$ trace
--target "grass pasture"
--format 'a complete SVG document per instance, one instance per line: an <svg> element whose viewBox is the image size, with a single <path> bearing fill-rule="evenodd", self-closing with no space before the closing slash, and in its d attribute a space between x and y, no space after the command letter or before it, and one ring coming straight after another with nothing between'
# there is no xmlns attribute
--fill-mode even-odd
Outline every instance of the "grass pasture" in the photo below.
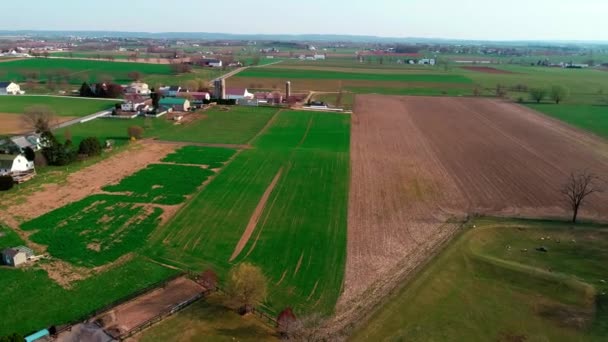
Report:
<svg viewBox="0 0 608 342"><path fill-rule="evenodd" d="M525 104L529 107L535 110L565 122L571 125L591 132L601 137L608 138L608 106L577 104L562 104L558 105L552 104L544 104Z"/></svg>
<svg viewBox="0 0 608 342"><path fill-rule="evenodd" d="M112 77L115 82L122 83L127 83L131 81L128 77L128 72L137 71L145 75L171 75L171 70L170 65L164 65L141 63L132 63L101 61L91 60L32 58L0 63L0 73L4 78L13 80L17 82L22 82L26 81L25 73L29 71L35 71L39 73L39 80L45 82L56 75L59 72L63 71L68 77L70 84L80 84L84 81L93 82L98 82L103 75Z"/></svg>
<svg viewBox="0 0 608 342"><path fill-rule="evenodd" d="M181 164L187 164L206 165L210 168L214 168L214 166L223 166L238 150L227 148L204 147L196 146L185 146L164 158L162 162Z"/></svg>
<svg viewBox="0 0 608 342"><path fill-rule="evenodd" d="M221 303L221 299L215 294L202 301L198 301L178 314L146 330L137 339L143 342L163 342L173 340L188 342L200 341L203 335L206 340L231 342L236 340L241 341L277 341L273 330L261 322L253 315L243 317L232 311L225 308Z"/></svg>
<svg viewBox="0 0 608 342"><path fill-rule="evenodd" d="M276 312L290 305L300 312L332 312L340 292L344 269L346 241L346 216L348 185L350 117L346 115L319 113L285 111L280 113L268 130L253 143L254 149L242 151L202 192L197 195L165 226L151 239L158 244L163 244L166 249L150 248L150 256L161 262L188 269L199 270L205 267L213 267L223 278L234 264L245 261L260 265L269 279L270 293L266 303L270 310ZM277 182L262 210L250 238L244 242L243 248L233 261L230 260L263 194L278 176Z"/></svg>
<svg viewBox="0 0 608 342"><path fill-rule="evenodd" d="M23 114L28 107L36 105L43 105L48 107L54 111L57 116L76 117L80 117L92 114L101 111L113 108L114 104L120 101L115 101L92 99L87 99L72 97L33 96L22 95L20 96L4 96L0 97L0 113L8 113Z"/></svg>
<svg viewBox="0 0 608 342"><path fill-rule="evenodd" d="M3 313L12 312L4 317L0 325L0 337L15 332L27 334L51 325L67 323L79 319L95 310L127 296L134 292L162 281L176 274L176 271L153 263L137 255L133 259L83 280L74 283L70 289L63 288L50 279L45 271L39 268L13 269L0 267L0 285L3 289L0 293L0 307L4 308Z"/></svg>
<svg viewBox="0 0 608 342"><path fill-rule="evenodd" d="M475 221L417 276L373 315L369 322L351 338L355 341L382 340L397 340L420 341L448 339L474 341L503 340L599 341L606 337L608 310L607 285L600 280L607 278L604 265L608 262L608 227L582 226L572 229L569 224L554 222L522 221L509 221L494 219L480 219ZM535 249L542 246L549 251L543 254Z"/></svg>
<svg viewBox="0 0 608 342"><path fill-rule="evenodd" d="M123 179L119 184L106 186L101 190L117 193L128 193L131 200L146 203L152 203L168 205L174 205L182 203L187 196L195 192L208 177L214 174L214 172L200 167L194 166L162 164L151 164L146 168L137 172L130 176Z"/></svg>
<svg viewBox="0 0 608 342"><path fill-rule="evenodd" d="M133 203L132 199L124 196L94 195L57 209L42 216L22 224L22 229L35 232L31 237L32 241L49 246L47 251L53 256L69 262L77 266L94 267L103 265L114 261L122 256L139 248L143 245L147 237L156 227L162 210L158 208L147 207Z"/></svg>

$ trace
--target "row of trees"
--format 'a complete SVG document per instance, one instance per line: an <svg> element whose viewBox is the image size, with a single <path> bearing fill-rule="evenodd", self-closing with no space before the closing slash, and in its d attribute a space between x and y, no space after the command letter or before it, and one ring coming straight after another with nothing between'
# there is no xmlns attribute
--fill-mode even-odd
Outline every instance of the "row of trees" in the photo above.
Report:
<svg viewBox="0 0 608 342"><path fill-rule="evenodd" d="M566 99L569 93L567 89L562 86L557 85L550 88L551 89L541 88L533 88L529 90L529 94L531 99L536 102L539 103L549 96L550 99L557 104L561 102Z"/></svg>
<svg viewBox="0 0 608 342"><path fill-rule="evenodd" d="M114 83L98 83L90 85L85 81L81 86L78 94L82 97L110 98L118 98L123 95L123 91L122 87L118 84Z"/></svg>

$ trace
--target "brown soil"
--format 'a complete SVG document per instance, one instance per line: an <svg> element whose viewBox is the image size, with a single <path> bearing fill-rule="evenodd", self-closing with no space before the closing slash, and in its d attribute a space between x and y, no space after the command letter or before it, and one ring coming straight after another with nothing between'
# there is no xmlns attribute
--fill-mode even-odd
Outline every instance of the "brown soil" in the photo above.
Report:
<svg viewBox="0 0 608 342"><path fill-rule="evenodd" d="M283 169L281 168L277 173L272 181L267 188L262 196L249 221L246 227L229 260L231 262L239 255L246 245L254 231L261 216L263 212L267 202L273 190L281 176Z"/></svg>
<svg viewBox="0 0 608 342"><path fill-rule="evenodd" d="M382 81L354 80L311 79L299 79L295 81L292 79L292 93L307 93L308 91L331 92L335 92L341 89L348 89L349 87L380 88L398 88L419 87L428 88L439 87L443 89L448 88L471 88L470 84L444 83L414 82ZM288 79L276 78L267 78L245 77L236 76L227 80L228 87L242 87L247 88L251 91L253 89L264 89L271 90L275 89L282 90L283 86Z"/></svg>
<svg viewBox="0 0 608 342"><path fill-rule="evenodd" d="M0 113L0 134L21 134L33 131L25 126L21 114L7 113ZM75 119L77 117L56 117L53 121L53 125L55 125Z"/></svg>
<svg viewBox="0 0 608 342"><path fill-rule="evenodd" d="M204 288L195 282L183 277L172 281L163 287L156 289L119 306L92 319L103 324L103 328L114 333L124 333L162 313L166 312L176 305L185 301L204 291Z"/></svg>
<svg viewBox="0 0 608 342"><path fill-rule="evenodd" d="M339 301L334 325L339 326L353 321L353 315L361 315L353 308L362 307L370 308L429 258L458 228L458 221L473 213L508 216L565 218L569 214L558 190L570 172L587 168L599 175L608 174L608 145L605 141L523 107L497 100L457 98L409 97L366 95L356 97L352 125L351 154L351 180L349 204L347 262L343 295ZM591 196L582 215L590 219L607 219L608 193Z"/></svg>
<svg viewBox="0 0 608 342"><path fill-rule="evenodd" d="M515 73L509 71L497 69L492 67L478 66L465 66L460 68L462 68L462 69L484 73L495 74L513 74Z"/></svg>

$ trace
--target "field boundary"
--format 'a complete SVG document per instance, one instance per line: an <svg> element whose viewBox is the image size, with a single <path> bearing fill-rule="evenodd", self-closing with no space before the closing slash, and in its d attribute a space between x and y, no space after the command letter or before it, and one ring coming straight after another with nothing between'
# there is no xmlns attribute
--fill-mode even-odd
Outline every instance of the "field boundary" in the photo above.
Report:
<svg viewBox="0 0 608 342"><path fill-rule="evenodd" d="M171 282L185 275L185 273L179 273L162 281L153 284L132 293L122 298L112 302L100 308L83 315L79 318L68 323L60 326L61 328L55 330L54 337L61 333L71 330L73 326L85 322L110 310L115 307L131 302L141 296L151 292L166 285Z"/></svg>
<svg viewBox="0 0 608 342"><path fill-rule="evenodd" d="M412 268L406 267L411 256L406 256L393 268L395 276L384 283L375 282L372 286L365 291L342 306L357 309L348 309L332 317L324 327L325 331L324 338L331 340L338 340L342 337L346 336L356 329L366 324L378 310L382 307L397 293L407 286L426 266L446 249L454 240L458 234L462 234L473 217L468 215L465 220L460 222L454 222L446 221L442 226L447 226L451 224L458 224L453 231L443 237L433 246L427 247L421 246L427 253L421 262L415 263ZM360 304L365 301L367 297L366 305Z"/></svg>

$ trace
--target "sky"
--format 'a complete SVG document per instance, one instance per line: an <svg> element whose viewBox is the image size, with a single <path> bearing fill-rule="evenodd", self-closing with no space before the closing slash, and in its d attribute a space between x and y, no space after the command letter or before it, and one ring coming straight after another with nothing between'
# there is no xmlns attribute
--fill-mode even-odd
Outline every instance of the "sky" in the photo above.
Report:
<svg viewBox="0 0 608 342"><path fill-rule="evenodd" d="M274 0L179 0L175 1L159 0L45 0L23 1L2 1L2 12L6 14L0 22L0 30L88 30L151 32L207 32L249 34L333 34L366 35L389 37L406 37L497 40L608 40L608 0L426 0Z"/></svg>

